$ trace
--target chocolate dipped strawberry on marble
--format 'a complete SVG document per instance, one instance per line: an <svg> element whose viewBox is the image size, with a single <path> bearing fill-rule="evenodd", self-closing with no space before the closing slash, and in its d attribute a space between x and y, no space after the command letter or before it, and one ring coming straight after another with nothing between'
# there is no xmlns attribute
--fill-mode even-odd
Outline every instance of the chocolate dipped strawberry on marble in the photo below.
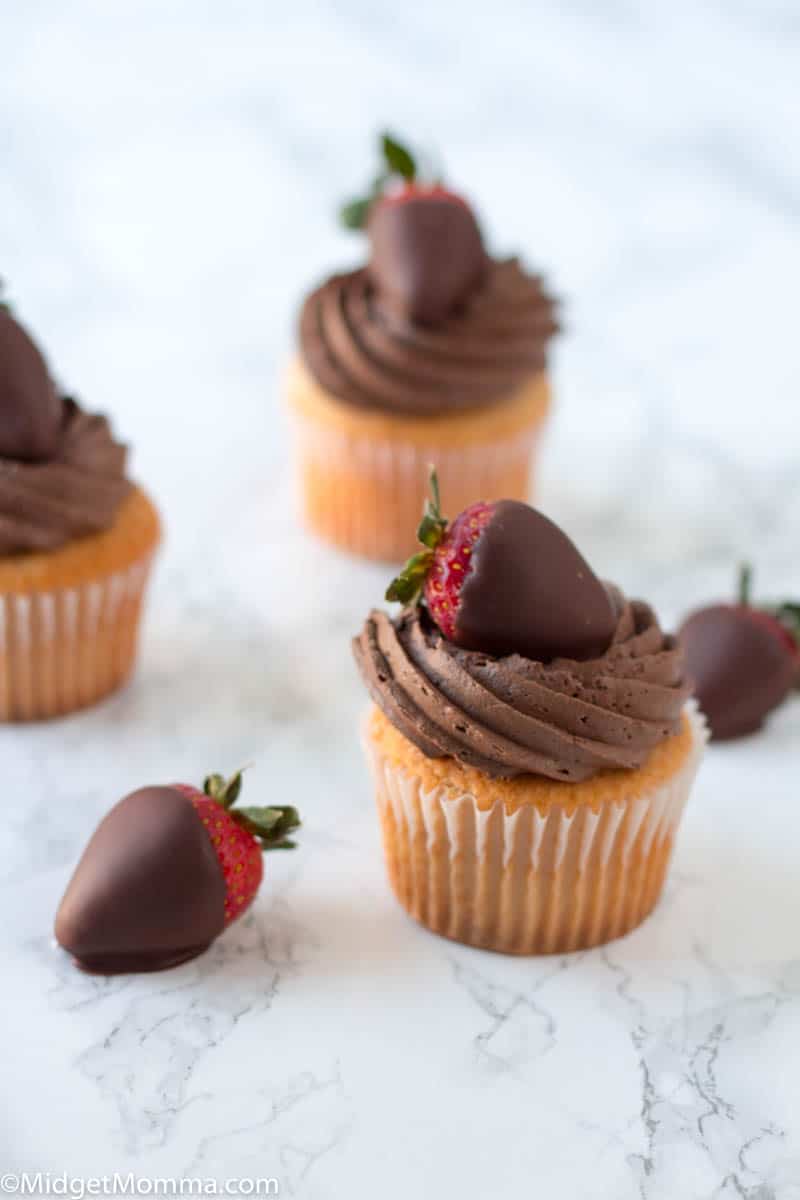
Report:
<svg viewBox="0 0 800 1200"><path fill-rule="evenodd" d="M201 954L228 925L250 908L263 878L263 851L294 847L289 835L301 822L292 806L235 807L243 782L239 771L228 781L218 774L207 777L202 791L188 785L148 786L129 794L106 815L88 844L63 897L55 922L56 939L83 970L101 974L148 971L169 968Z"/></svg>
<svg viewBox="0 0 800 1200"><path fill-rule="evenodd" d="M694 611L684 621L678 635L684 651L688 673L694 684L696 697L709 723L713 740L729 740L752 734L760 729L769 715L783 703L800 680L800 604L788 602L777 605L753 605L751 597L751 570L745 566L741 569L738 602L709 605Z"/></svg>

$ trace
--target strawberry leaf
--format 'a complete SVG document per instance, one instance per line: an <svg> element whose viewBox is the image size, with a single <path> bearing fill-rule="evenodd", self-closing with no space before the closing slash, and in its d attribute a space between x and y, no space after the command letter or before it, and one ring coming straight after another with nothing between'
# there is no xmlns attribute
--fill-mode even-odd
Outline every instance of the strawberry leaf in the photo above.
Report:
<svg viewBox="0 0 800 1200"><path fill-rule="evenodd" d="M432 498L427 499L422 519L417 531L417 538L425 548L410 558L400 573L390 584L385 594L386 601L396 601L406 605L412 604L418 601L434 558L434 552L444 537L448 523L441 513L441 504L438 477L435 467L430 465L430 485Z"/></svg>
<svg viewBox="0 0 800 1200"><path fill-rule="evenodd" d="M242 770L236 772L226 784L224 790L221 802L226 809L230 809L236 802L241 792L242 784Z"/></svg>
<svg viewBox="0 0 800 1200"><path fill-rule="evenodd" d="M436 548L441 541L447 526L447 521L437 514L428 503L425 513L417 531L417 538L423 545L432 550Z"/></svg>
<svg viewBox="0 0 800 1200"><path fill-rule="evenodd" d="M409 150L388 133L384 133L381 137L381 147L384 159L390 171L400 176L409 182L413 181L416 176L416 163Z"/></svg>
<svg viewBox="0 0 800 1200"><path fill-rule="evenodd" d="M361 230L365 228L372 205L380 197L389 178L389 172L381 171L374 179L366 196L352 200L344 205L340 210L340 222L346 228L352 230Z"/></svg>
<svg viewBox="0 0 800 1200"><path fill-rule="evenodd" d="M291 848L286 836L300 825L300 816L293 806L257 806L236 809L231 814L237 823L259 840L263 849L284 848Z"/></svg>
<svg viewBox="0 0 800 1200"><path fill-rule="evenodd" d="M225 790L226 786L226 780L221 774L215 773L206 777L203 784L203 792L208 796L221 803L221 797Z"/></svg>
<svg viewBox="0 0 800 1200"><path fill-rule="evenodd" d="M401 572L390 584L385 594L385 600L390 601L396 601L406 605L414 603L418 599L433 558L433 551L427 548L411 557Z"/></svg>
<svg viewBox="0 0 800 1200"><path fill-rule="evenodd" d="M233 808L242 788L242 770L235 773L228 782L221 774L210 774L204 782L204 793L222 805L239 825L258 840L264 850L278 848L284 849L293 848L295 844L286 836L301 825L299 813L293 806L256 806Z"/></svg>
<svg viewBox="0 0 800 1200"><path fill-rule="evenodd" d="M373 197L368 197L350 201L341 207L339 215L340 222L347 230L360 230L365 227L369 209L373 201Z"/></svg>
<svg viewBox="0 0 800 1200"><path fill-rule="evenodd" d="M242 786L242 771L238 770L228 781L220 774L216 773L209 775L205 780L203 786L204 793L213 799L225 809L229 809L234 805L240 794Z"/></svg>

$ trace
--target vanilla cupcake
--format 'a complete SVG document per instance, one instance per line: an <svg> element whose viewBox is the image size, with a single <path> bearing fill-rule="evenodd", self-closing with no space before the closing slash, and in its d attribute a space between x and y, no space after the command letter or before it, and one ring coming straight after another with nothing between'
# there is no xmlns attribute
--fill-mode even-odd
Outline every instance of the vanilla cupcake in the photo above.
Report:
<svg viewBox="0 0 800 1200"><path fill-rule="evenodd" d="M390 883L404 909L434 932L473 945L516 954L567 952L596 945L629 932L649 914L661 894L679 823L706 741L705 725L689 695L680 651L673 637L663 634L652 608L599 581L567 537L543 515L517 501L468 508L449 528L432 505L420 530L424 547L386 594L407 604L397 617L373 611L353 649L374 704L365 723L365 744L373 771Z"/></svg>
<svg viewBox="0 0 800 1200"><path fill-rule="evenodd" d="M307 297L300 317L299 352L289 371L288 392L294 418L301 499L307 524L316 534L353 553L380 560L401 560L411 549L410 533L424 497L430 462L437 462L444 501L455 512L481 496L525 499L529 494L533 459L550 403L546 347L556 329L555 306L539 277L526 271L517 258L498 260L487 254L474 214L461 197L439 185L422 181L411 155L391 139L383 137L384 168L369 198L345 209L347 224L367 231L371 256L364 267L331 277Z"/></svg>
<svg viewBox="0 0 800 1200"><path fill-rule="evenodd" d="M126 448L113 439L106 417L87 414L76 401L57 392L38 347L5 307L0 306L0 720L8 722L54 717L93 703L123 684L133 669L142 601L160 532L157 512L149 498L126 477Z"/></svg>

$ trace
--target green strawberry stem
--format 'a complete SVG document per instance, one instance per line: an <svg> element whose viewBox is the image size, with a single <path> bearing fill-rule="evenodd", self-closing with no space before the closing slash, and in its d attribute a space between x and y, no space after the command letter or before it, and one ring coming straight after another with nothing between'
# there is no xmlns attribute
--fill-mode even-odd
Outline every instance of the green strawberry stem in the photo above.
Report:
<svg viewBox="0 0 800 1200"><path fill-rule="evenodd" d="M417 162L408 148L386 131L380 135L379 145L382 163L365 195L350 200L341 207L339 215L340 223L348 230L361 230L365 228L370 208L381 195L390 181L398 177L411 184L417 177L418 171Z"/></svg>
<svg viewBox="0 0 800 1200"><path fill-rule="evenodd" d="M438 476L435 468L430 466L430 484L432 499L426 500L423 517L417 531L417 538L427 549L434 550L440 544L447 527L447 520L442 517Z"/></svg>
<svg viewBox="0 0 800 1200"><path fill-rule="evenodd" d="M751 603L753 570L751 565L745 562L739 566L738 585L738 598L739 604L745 607L750 607Z"/></svg>
<svg viewBox="0 0 800 1200"><path fill-rule="evenodd" d="M430 486L432 497L426 500L423 516L417 531L417 537L424 548L409 559L399 574L390 584L385 594L385 600L410 605L419 601L426 578L432 564L435 550L444 537L448 522L442 515L438 477L435 467L430 466Z"/></svg>
<svg viewBox="0 0 800 1200"><path fill-rule="evenodd" d="M296 807L285 805L233 808L242 788L242 770L238 770L228 781L221 774L211 774L204 780L203 792L222 806L240 826L257 839L263 850L295 848L296 843L287 836L301 825L301 820Z"/></svg>

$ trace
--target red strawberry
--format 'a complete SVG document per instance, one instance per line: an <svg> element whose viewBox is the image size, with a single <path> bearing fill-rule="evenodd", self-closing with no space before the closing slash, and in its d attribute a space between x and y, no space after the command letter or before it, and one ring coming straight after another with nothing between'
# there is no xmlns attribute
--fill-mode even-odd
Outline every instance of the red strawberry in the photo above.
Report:
<svg viewBox="0 0 800 1200"><path fill-rule="evenodd" d="M425 548L412 557L387 591L386 599L412 605L423 597L431 618L447 639L457 645L495 655L518 654L543 662L562 657L585 659L604 652L615 632L617 616L609 593L564 533L540 512L518 501L479 502L469 507L449 526L441 514L437 476L431 472L432 501L428 501L417 536Z"/></svg>
<svg viewBox="0 0 800 1200"><path fill-rule="evenodd" d="M421 323L438 323L463 304L484 279L488 262L477 221L465 200L436 181L420 180L413 154L386 133L380 142L384 164L366 197L350 203L342 211L342 220L348 228L367 229L372 247L368 271L376 292L385 305L405 319Z"/></svg>
<svg viewBox="0 0 800 1200"><path fill-rule="evenodd" d="M687 671L694 684L696 696L707 718L714 740L729 740L750 734L761 728L767 716L785 700L800 678L800 606L789 603L772 608L753 607L750 601L751 571L746 566L741 570L739 603L710 605L697 610L688 616L678 632L687 661Z"/></svg>
<svg viewBox="0 0 800 1200"><path fill-rule="evenodd" d="M460 195L446 187L440 182L427 183L416 180L404 182L400 187L385 192L374 202L386 205L401 205L408 202L422 199L437 200L460 205L465 208L469 208L467 201Z"/></svg>
<svg viewBox="0 0 800 1200"><path fill-rule="evenodd" d="M461 590L470 570L473 550L494 511L493 505L480 501L464 510L451 525L435 548L432 561L425 577L423 592L429 612L441 631L451 640L457 640L457 616L460 604ZM438 512L438 490L435 506Z"/></svg>
<svg viewBox="0 0 800 1200"><path fill-rule="evenodd" d="M263 850L274 848L289 848L294 845L285 838L288 832L299 824L296 810L287 806L239 809L232 808L241 790L241 773L237 772L229 782L219 775L208 776L202 792L188 785L174 785L178 791L189 798L210 839L225 881L225 921L226 925L246 911L256 895L263 876Z"/></svg>
<svg viewBox="0 0 800 1200"><path fill-rule="evenodd" d="M220 775L209 776L202 791L186 785L143 788L125 797L107 814L90 841L71 880L56 916L56 938L84 969L104 974L158 969L174 965L202 952L229 923L246 911L256 895L263 875L262 850L293 846L287 835L300 824L296 810L288 806L233 808L242 786L239 772L227 783Z"/></svg>

